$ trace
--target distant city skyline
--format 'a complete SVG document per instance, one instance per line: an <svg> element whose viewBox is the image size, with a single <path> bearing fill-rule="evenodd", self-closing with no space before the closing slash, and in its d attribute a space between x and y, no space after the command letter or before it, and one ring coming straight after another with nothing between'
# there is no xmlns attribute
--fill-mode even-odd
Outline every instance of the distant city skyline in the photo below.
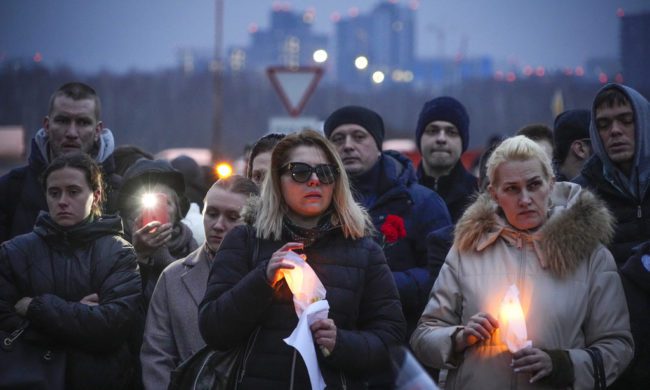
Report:
<svg viewBox="0 0 650 390"><path fill-rule="evenodd" d="M214 47L214 0L193 0L190 6L178 0L114 0L107 2L80 0L45 1L33 0L1 0L0 5L0 65L9 59L32 58L39 52L41 62L47 66L68 65L74 69L90 73L105 70L123 72L133 69L148 71L177 66L177 50L188 47L210 50ZM461 0L450 2L439 0L393 0L402 4L416 5L416 55L422 59L443 55L449 58L462 50L467 57L491 56L497 65L501 62L556 68L580 66L592 58L619 58L619 23L617 14L624 13L630 14L650 11L648 0L574 0L566 2L499 0L484 2ZM268 28L271 9L275 5L288 3L262 0L236 2L224 0L224 51L233 45L246 46L250 44L250 27ZM314 31L330 35L330 47L334 41L333 14L345 18L356 12L367 13L378 4L379 0L329 1L295 0L290 2L292 11L315 10Z"/></svg>

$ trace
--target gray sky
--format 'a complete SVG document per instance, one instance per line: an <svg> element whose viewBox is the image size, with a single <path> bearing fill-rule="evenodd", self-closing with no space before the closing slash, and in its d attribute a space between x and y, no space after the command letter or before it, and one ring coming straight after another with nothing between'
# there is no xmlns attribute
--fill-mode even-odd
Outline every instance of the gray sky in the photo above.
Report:
<svg viewBox="0 0 650 390"><path fill-rule="evenodd" d="M172 66L176 63L175 51L181 47L212 48L214 43L214 3L207 0L0 0L0 60L21 57L32 57L35 52L41 52L44 64L68 64L79 70L93 72L105 69L121 72L132 69L151 70ZM524 65L558 67L583 65L587 59L595 57L616 57L618 53L619 21L616 14L619 7L629 14L650 10L650 1L644 0L420 0L417 12L417 56L430 57L440 54L453 55L464 45L466 56L490 55L498 62L512 60ZM245 45L249 42L248 27L252 22L265 29L268 25L270 8L274 2L266 0L225 0L224 45ZM329 16L335 11L346 17L350 8L356 7L363 13L373 8L380 0L295 0L290 2L292 9L301 11L310 7L316 10L315 31L333 34L334 28ZM394 0L406 4L413 0Z"/></svg>

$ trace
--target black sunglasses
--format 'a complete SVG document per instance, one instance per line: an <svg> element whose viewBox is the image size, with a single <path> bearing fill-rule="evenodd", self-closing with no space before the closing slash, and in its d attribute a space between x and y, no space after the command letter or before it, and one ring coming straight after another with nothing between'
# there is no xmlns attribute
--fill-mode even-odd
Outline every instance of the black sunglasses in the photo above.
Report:
<svg viewBox="0 0 650 390"><path fill-rule="evenodd" d="M290 162L282 167L280 171L281 173L290 172L293 180L299 183L306 183L315 172L320 182L324 184L333 184L339 173L338 167L330 164L320 164L313 167L308 164L300 162Z"/></svg>

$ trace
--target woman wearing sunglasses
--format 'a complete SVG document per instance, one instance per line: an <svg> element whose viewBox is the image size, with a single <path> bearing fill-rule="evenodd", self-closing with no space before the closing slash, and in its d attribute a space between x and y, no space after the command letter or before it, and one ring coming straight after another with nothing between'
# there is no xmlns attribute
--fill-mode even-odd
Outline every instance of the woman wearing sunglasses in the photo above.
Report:
<svg viewBox="0 0 650 390"><path fill-rule="evenodd" d="M387 368L389 346L399 343L404 336L405 324L395 284L381 249L369 236L372 225L366 212L354 202L347 177L337 153L324 137L317 132L306 130L288 136L277 144L272 153L270 170L264 181L253 224L235 227L224 239L214 261L204 299L200 307L200 330L206 343L217 349L225 349L247 345L243 360L237 371L236 380L239 389L288 388L302 389L310 387L307 371L300 354L283 342L298 324L290 290L280 273L280 269L293 267L285 258L290 250L306 255L307 261L327 290L326 298L330 304L329 318L314 322L311 327L321 371L328 388L358 388L379 370Z"/></svg>

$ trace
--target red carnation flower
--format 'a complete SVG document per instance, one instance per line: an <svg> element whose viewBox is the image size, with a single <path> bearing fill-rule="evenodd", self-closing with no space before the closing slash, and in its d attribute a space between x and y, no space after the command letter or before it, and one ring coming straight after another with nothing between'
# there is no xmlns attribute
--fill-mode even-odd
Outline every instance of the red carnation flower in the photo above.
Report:
<svg viewBox="0 0 650 390"><path fill-rule="evenodd" d="M380 228L381 233L384 235L384 242L387 244L393 244L402 238L406 236L406 230L404 224L404 220L400 217L396 215L389 214Z"/></svg>

